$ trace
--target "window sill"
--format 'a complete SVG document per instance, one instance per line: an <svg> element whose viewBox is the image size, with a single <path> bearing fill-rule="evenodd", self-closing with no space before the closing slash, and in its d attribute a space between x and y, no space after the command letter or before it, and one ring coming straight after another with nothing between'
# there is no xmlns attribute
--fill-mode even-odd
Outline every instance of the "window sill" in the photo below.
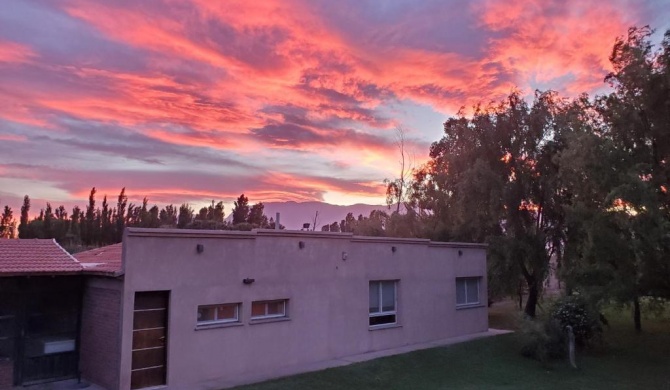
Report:
<svg viewBox="0 0 670 390"><path fill-rule="evenodd" d="M369 331L381 330L385 329L400 328L402 327L402 325L397 323L392 323L394 324L383 324L379 325L369 326Z"/></svg>
<svg viewBox="0 0 670 390"><path fill-rule="evenodd" d="M481 303L477 303L475 304L468 304L458 305L456 306L456 310L461 310L479 308L485 307L487 306Z"/></svg>
<svg viewBox="0 0 670 390"><path fill-rule="evenodd" d="M252 325L270 323L279 322L290 321L290 317L276 317L272 318L265 318L253 319L249 321L249 325Z"/></svg>
<svg viewBox="0 0 670 390"><path fill-rule="evenodd" d="M225 328L232 327L243 326L244 324L240 322L230 322L226 323L216 323L208 324L196 325L195 329L196 331L200 330L204 330L220 328Z"/></svg>

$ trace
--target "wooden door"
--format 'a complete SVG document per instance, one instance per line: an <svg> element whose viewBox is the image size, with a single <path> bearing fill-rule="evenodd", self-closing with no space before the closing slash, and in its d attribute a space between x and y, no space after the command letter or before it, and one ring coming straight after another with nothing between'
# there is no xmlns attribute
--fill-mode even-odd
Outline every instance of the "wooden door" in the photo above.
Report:
<svg viewBox="0 0 670 390"><path fill-rule="evenodd" d="M133 327L132 361L131 376L131 389L138 389L166 384L166 362L169 291L152 291L148 292L135 292Z"/></svg>

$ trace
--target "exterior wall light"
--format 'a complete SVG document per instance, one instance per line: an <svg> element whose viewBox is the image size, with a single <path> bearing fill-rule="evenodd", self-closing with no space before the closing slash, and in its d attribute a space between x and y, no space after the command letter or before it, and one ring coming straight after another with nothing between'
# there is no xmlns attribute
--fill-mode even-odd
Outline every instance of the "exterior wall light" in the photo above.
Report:
<svg viewBox="0 0 670 390"><path fill-rule="evenodd" d="M392 246L391 249L391 250L394 254L397 250L397 247L396 246Z"/></svg>
<svg viewBox="0 0 670 390"><path fill-rule="evenodd" d="M196 248L197 253L202 253L204 250L204 245L202 244L198 244L197 243Z"/></svg>
<svg viewBox="0 0 670 390"><path fill-rule="evenodd" d="M299 247L300 249L304 249L305 245L305 242L303 241L299 241Z"/></svg>

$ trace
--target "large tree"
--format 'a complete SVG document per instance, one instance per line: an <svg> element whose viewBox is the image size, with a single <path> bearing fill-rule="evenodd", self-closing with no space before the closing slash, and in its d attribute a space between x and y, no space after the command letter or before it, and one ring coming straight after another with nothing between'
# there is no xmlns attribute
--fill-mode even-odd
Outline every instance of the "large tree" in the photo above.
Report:
<svg viewBox="0 0 670 390"><path fill-rule="evenodd" d="M568 203L568 235L563 272L571 288L579 288L597 301L615 301L632 304L635 329L642 330L640 298L644 296L670 297L670 197L667 190L670 179L670 33L667 33L659 51L654 51L649 39L651 31L646 27L630 29L627 36L617 39L610 58L614 71L605 78L614 88L613 92L597 99L593 110L601 122L592 132L576 134L560 160L562 181L574 192Z"/></svg>
<svg viewBox="0 0 670 390"><path fill-rule="evenodd" d="M561 194L556 181L557 169L553 158L562 145L554 139L565 130L558 127L561 122L558 117L566 111L566 104L552 92L536 93L534 102L530 105L524 101L517 91L496 105L478 106L470 118L461 112L457 117L448 119L444 125L444 137L431 145L429 162L415 173L413 188L414 203L432 215L433 238L445 240L460 240L490 243L489 263L492 268L505 273L507 278L491 278L491 285L507 283L501 290L508 290L523 281L528 291L525 313L534 318L539 296L548 271L550 255L560 251L562 216L557 198Z"/></svg>

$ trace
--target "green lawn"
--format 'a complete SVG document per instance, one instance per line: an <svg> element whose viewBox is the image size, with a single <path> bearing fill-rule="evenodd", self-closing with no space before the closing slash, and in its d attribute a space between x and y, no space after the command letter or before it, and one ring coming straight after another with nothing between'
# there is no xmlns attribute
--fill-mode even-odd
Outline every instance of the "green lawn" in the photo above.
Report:
<svg viewBox="0 0 670 390"><path fill-rule="evenodd" d="M578 371L563 362L556 362L547 367L519 355L518 336L514 334L493 337L450 346L414 352L317 372L304 374L238 388L242 390L303 389L524 389L651 389L670 390L670 319L647 319L642 323L645 330L642 334L634 334L628 313L607 312L611 328L605 332L605 346L601 351L578 354ZM504 311L494 305L492 309L492 323L514 324L515 309Z"/></svg>

